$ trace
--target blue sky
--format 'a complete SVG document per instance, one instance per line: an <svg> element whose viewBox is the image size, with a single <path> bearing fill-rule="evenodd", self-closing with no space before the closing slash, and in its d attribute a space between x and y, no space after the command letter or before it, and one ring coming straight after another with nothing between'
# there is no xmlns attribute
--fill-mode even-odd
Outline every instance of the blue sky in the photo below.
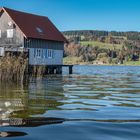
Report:
<svg viewBox="0 0 140 140"><path fill-rule="evenodd" d="M107 30L128 31L140 31L140 0L0 0L0 7L4 7L3 6L20 10L37 14L44 15L48 16L61 31L70 30L84 30L88 29L99 30Z"/></svg>

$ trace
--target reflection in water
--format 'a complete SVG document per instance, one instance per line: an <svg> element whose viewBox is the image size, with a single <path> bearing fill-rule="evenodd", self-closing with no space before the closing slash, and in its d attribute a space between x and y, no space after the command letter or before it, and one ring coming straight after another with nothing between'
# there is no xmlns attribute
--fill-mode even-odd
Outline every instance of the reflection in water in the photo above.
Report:
<svg viewBox="0 0 140 140"><path fill-rule="evenodd" d="M112 139L115 134L112 134L111 131L117 131L118 135L123 135L123 128L125 128L125 134L133 131L130 126L136 126L137 128L136 132L132 132L138 136L139 136L138 128L140 124L140 67L119 67L82 66L78 66L74 67L74 74L70 76L66 75L53 77L47 77L43 79L34 79L28 84L24 86L10 85L0 85L0 124L1 128L12 129L23 129L23 132L27 132L29 135L33 136L37 133L30 133L37 129L39 133L44 132L43 128L47 129L51 125L61 127L65 126L71 127L73 125L78 125L78 131L76 126L71 129L72 130L84 134L85 136L89 135L98 139L91 131L91 126L95 131L98 130L98 135L105 135ZM59 130L53 129L49 130L51 135L51 133L55 133ZM3 130L1 135L5 136L8 134ZM124 139L128 140L131 138L126 135ZM85 126L84 128L88 130L83 131L81 126ZM42 133L43 140L47 134L45 132L44 136ZM114 129L114 126L118 128L118 130ZM64 128L63 133L67 130ZM68 138L67 134L64 139ZM28 127L30 127L30 131L29 132ZM118 136L116 139L118 140Z"/></svg>
<svg viewBox="0 0 140 140"><path fill-rule="evenodd" d="M135 111L137 111L140 106L139 97L140 93L139 82L139 77L135 78L135 74L123 74L125 75L119 74L106 74L106 75L102 74L99 74L88 76L79 75L50 77L42 79L36 79L32 80L29 84L23 87L15 85L9 85L11 86L5 85L0 88L0 118L3 120L10 118L18 118L23 119L30 118L33 116L37 117L41 117L41 115L45 114L45 117L62 118L71 119L69 118L84 119L104 120L104 116L108 120L118 120L116 119L123 120L138 120L139 114L134 115ZM53 111L57 112L56 116L53 115ZM128 118L125 118L128 112L129 114ZM74 111L79 114L73 114L73 110ZM52 112L52 116L49 115L50 112ZM119 112L122 114L118 116ZM61 111L61 117L59 115ZM135 118L131 118L131 114L133 117Z"/></svg>
<svg viewBox="0 0 140 140"><path fill-rule="evenodd" d="M65 119L57 118L40 118L42 117L38 118L37 117L35 118L29 118L25 119L15 118L5 120L1 120L0 122L0 126L6 126L21 127L35 127L44 125L59 124L65 122L63 121L67 121Z"/></svg>
<svg viewBox="0 0 140 140"><path fill-rule="evenodd" d="M9 131L5 132L0 132L0 137L18 137L27 135L27 133L21 132L12 132Z"/></svg>
<svg viewBox="0 0 140 140"><path fill-rule="evenodd" d="M36 127L45 125L60 124L64 123L65 122L101 122L114 123L112 122L116 123L120 123L135 122L140 122L140 118L139 120L114 120L116 119L112 120L111 119L109 120L104 120L88 119L72 119L56 118L46 118L41 117L39 118L37 117L33 118L35 117L31 118L23 119L18 118L3 120L0 121L0 126L5 126L9 127L7 126L16 127Z"/></svg>
<svg viewBox="0 0 140 140"><path fill-rule="evenodd" d="M63 93L63 88L61 84L62 77L59 77L59 78L51 80L49 79L41 80L43 79L37 79L33 81L28 85L21 89L21 86L17 86L13 85L9 87L6 86L8 85L2 87L0 91L0 118L3 119L14 117L15 118L27 118L31 116L32 115L42 114L46 112L48 110L55 109L59 106L64 104L56 100L55 97L55 96L59 96L62 98L64 97L63 94L59 95L61 94L59 93ZM50 98L49 97L52 93L54 96L54 97ZM53 84L57 85L59 86L53 86Z"/></svg>

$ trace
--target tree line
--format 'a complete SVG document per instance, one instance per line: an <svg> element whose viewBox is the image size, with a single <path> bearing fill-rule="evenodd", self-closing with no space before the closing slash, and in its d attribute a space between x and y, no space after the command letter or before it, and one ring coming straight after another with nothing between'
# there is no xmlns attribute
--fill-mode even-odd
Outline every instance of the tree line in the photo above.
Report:
<svg viewBox="0 0 140 140"><path fill-rule="evenodd" d="M64 35L68 37L79 37L81 40L83 36L85 38L90 38L94 40L94 38L97 38L109 36L109 35L112 36L126 37L128 41L129 40L138 41L140 40L140 32L132 31L124 32L110 31L106 31L90 30L82 30L78 31L67 31L63 32Z"/></svg>
<svg viewBox="0 0 140 140"><path fill-rule="evenodd" d="M138 61L140 58L140 48L136 42L132 41L125 41L123 47L120 49L115 48L113 49L101 48L98 46L91 46L89 45L83 46L79 44L70 43L70 44L65 45L65 51L64 55L65 57L69 56L74 57L79 57L82 63L83 62L91 62L98 61L109 64L123 64L125 60L126 61Z"/></svg>

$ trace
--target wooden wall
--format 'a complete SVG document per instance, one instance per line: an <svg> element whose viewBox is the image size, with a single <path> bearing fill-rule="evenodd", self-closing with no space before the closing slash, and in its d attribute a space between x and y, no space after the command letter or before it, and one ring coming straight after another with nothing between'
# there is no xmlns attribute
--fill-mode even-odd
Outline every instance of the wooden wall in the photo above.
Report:
<svg viewBox="0 0 140 140"><path fill-rule="evenodd" d="M12 20L6 12L2 12L1 14L0 12L0 27L1 33L0 42L0 46L9 45L16 45L21 47L23 46L24 38L22 33L18 27L14 25L14 22L13 24ZM14 34L13 38L7 38L7 29L14 29ZM9 24L7 23L12 22L12 26L7 25Z"/></svg>
<svg viewBox="0 0 140 140"><path fill-rule="evenodd" d="M63 63L63 58L64 44L63 42L51 41L42 40L34 39L26 39L25 38L24 43L25 48L29 48L29 64L32 65L62 65ZM47 53L47 50L53 50L53 57L51 58L48 57L46 53ZM36 51L39 50L40 50L41 56L39 57L37 56Z"/></svg>
<svg viewBox="0 0 140 140"><path fill-rule="evenodd" d="M24 39L24 47L27 48L44 48L49 49L60 50L64 50L64 42L52 41L48 41L39 39L35 39L29 38L31 39Z"/></svg>

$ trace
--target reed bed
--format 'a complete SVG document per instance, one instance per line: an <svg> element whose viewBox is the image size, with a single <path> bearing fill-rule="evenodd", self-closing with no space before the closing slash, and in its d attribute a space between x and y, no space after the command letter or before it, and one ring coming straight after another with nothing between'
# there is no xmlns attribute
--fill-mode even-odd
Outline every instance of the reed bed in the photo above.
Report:
<svg viewBox="0 0 140 140"><path fill-rule="evenodd" d="M0 61L0 81L3 82L23 82L24 80L25 73L27 69L28 65L28 58L26 57L22 54L18 56L14 56L14 55L7 54L6 56L1 58Z"/></svg>
<svg viewBox="0 0 140 140"><path fill-rule="evenodd" d="M37 66L29 67L28 63L28 59L27 55L23 53L24 54L16 55L6 54L6 56L1 58L0 59L0 82L6 82L10 83L8 82L22 83L26 82L32 77L41 77L41 78L46 75L46 68L47 70L46 66Z"/></svg>

